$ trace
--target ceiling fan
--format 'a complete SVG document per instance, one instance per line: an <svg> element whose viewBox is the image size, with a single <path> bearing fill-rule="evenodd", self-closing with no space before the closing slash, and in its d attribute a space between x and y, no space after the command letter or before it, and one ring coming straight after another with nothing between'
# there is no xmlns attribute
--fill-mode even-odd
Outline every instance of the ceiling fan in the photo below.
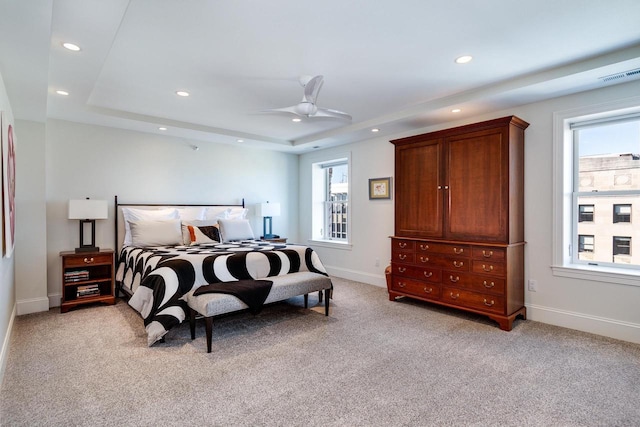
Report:
<svg viewBox="0 0 640 427"><path fill-rule="evenodd" d="M293 106L275 109L264 110L265 113L287 113L309 118L335 118L345 120L352 120L351 116L344 112L332 109L325 108L321 108L316 105L316 100L323 83L323 75L318 75L313 77L307 76L303 76L298 80L304 89L304 94L301 102Z"/></svg>

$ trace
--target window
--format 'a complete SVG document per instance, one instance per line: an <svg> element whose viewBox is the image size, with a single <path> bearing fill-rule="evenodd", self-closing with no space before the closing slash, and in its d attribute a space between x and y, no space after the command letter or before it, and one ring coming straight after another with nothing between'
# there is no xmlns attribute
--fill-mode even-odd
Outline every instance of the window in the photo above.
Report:
<svg viewBox="0 0 640 427"><path fill-rule="evenodd" d="M554 172L553 273L561 276L626 284L637 285L640 274L640 251L633 249L634 242L640 241L640 227L630 227L634 211L640 207L640 96L597 106L589 106L554 114Z"/></svg>
<svg viewBox="0 0 640 427"><path fill-rule="evenodd" d="M578 221L581 222L593 222L594 220L594 205L579 205L579 216Z"/></svg>
<svg viewBox="0 0 640 427"><path fill-rule="evenodd" d="M324 168L326 175L325 181L326 185L324 238L331 240L337 239L346 241L348 228L347 224L348 202L348 166L346 162L331 165Z"/></svg>
<svg viewBox="0 0 640 427"><path fill-rule="evenodd" d="M613 204L613 223L631 223L631 204Z"/></svg>
<svg viewBox="0 0 640 427"><path fill-rule="evenodd" d="M579 235L579 252L594 252L594 236L592 235Z"/></svg>
<svg viewBox="0 0 640 427"><path fill-rule="evenodd" d="M341 245L348 244L350 227L349 198L350 191L349 174L349 156L318 162L312 164L312 182L313 190L312 201L313 205L312 214L312 240L325 242L329 244L334 243Z"/></svg>
<svg viewBox="0 0 640 427"><path fill-rule="evenodd" d="M625 237L613 236L613 247L614 263L615 261L615 255L631 255L631 237Z"/></svg>

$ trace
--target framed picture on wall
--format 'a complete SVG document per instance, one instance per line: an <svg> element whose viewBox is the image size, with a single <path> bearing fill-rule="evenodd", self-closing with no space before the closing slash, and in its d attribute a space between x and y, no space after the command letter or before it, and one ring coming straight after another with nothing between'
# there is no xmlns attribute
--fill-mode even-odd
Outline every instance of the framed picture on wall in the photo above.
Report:
<svg viewBox="0 0 640 427"><path fill-rule="evenodd" d="M1 137L0 144L2 148L2 222L3 240L2 238L3 253L6 258L11 257L14 248L15 236L15 168L16 164L15 151L15 138L13 125L5 113L0 113L0 120Z"/></svg>
<svg viewBox="0 0 640 427"><path fill-rule="evenodd" d="M391 177L386 177L384 178L375 178L369 179L369 200L378 199L391 199Z"/></svg>

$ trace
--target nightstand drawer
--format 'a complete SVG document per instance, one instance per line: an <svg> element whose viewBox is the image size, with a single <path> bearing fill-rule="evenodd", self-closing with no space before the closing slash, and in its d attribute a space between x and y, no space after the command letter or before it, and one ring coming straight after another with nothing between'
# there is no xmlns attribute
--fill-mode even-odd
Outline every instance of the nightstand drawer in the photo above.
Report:
<svg viewBox="0 0 640 427"><path fill-rule="evenodd" d="M94 265L107 264L111 264L113 261L113 254L109 253L110 254L81 254L69 256L64 256L64 267L72 268L75 267L82 267Z"/></svg>

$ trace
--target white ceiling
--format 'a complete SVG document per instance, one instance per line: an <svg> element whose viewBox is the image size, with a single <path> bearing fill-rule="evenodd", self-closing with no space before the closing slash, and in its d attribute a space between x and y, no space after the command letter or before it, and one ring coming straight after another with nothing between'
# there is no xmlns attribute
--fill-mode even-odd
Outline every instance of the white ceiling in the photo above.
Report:
<svg viewBox="0 0 640 427"><path fill-rule="evenodd" d="M640 0L395 0L358 1L242 0L0 0L0 69L16 118L42 121L53 118L168 135L194 140L249 145L297 153L369 138L373 127L380 128L378 135L388 135L558 96L631 80L631 76L603 83L598 77L640 68ZM259 113L263 110L294 105L302 99L299 76L324 74L324 84L318 98L318 106L349 112L353 122L330 119L306 119L296 124L287 116ZM472 55L475 60L462 66L453 62L459 55ZM76 54L60 45L67 40L83 48ZM175 96L178 89L191 92L188 98ZM59 88L71 93L66 98L54 93ZM453 108L463 109L459 114L450 113Z"/></svg>

